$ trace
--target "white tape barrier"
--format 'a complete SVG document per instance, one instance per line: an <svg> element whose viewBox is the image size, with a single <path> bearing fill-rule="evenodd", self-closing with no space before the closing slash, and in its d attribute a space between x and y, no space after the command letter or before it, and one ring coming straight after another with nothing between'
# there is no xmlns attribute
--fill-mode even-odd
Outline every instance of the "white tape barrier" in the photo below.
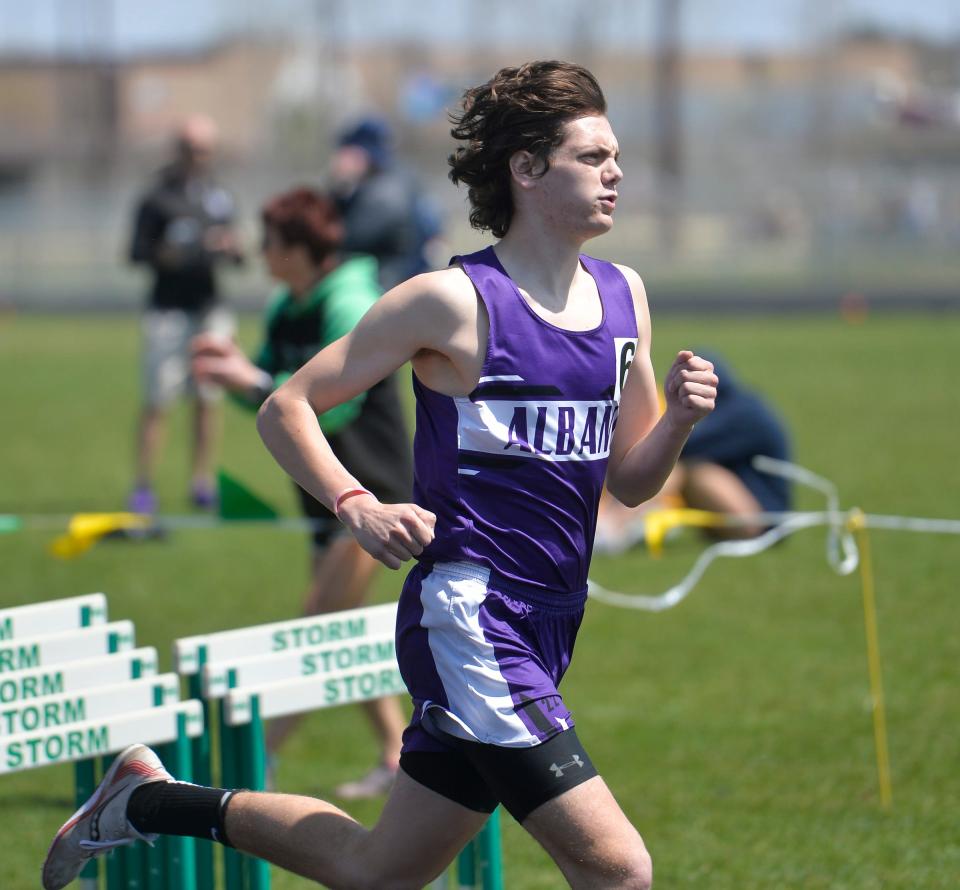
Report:
<svg viewBox="0 0 960 890"><path fill-rule="evenodd" d="M229 661L252 656L270 654L390 633L394 631L397 607L395 603L356 609L179 639L174 644L175 670L182 675L196 674L203 664Z"/></svg>
<svg viewBox="0 0 960 890"><path fill-rule="evenodd" d="M129 712L98 721L93 720L39 732L19 734L0 738L0 774L14 772L47 765L77 761L116 753L135 743L157 745L175 741L179 736L181 724L187 737L197 737L203 733L203 708L200 700L190 700L170 705Z"/></svg>
<svg viewBox="0 0 960 890"><path fill-rule="evenodd" d="M612 605L645 611L658 612L674 607L686 597L701 578L710 564L719 556L740 557L751 556L761 552L791 534L802 529L823 525L825 514L813 513L795 515L761 535L752 539L720 542L707 548L702 552L685 578L664 592L656 595L638 594L628 594L609 590L588 578L588 593L591 598Z"/></svg>
<svg viewBox="0 0 960 890"><path fill-rule="evenodd" d="M0 674L45 666L132 649L135 645L134 625L129 621L117 621L82 629L47 635L20 638L0 643Z"/></svg>
<svg viewBox="0 0 960 890"><path fill-rule="evenodd" d="M798 465L759 455L752 462L759 471L779 476L822 493L827 501L827 512L802 512L764 513L748 517L725 517L724 524L732 526L747 524L773 525L768 531L752 539L719 542L708 547L702 552L686 576L679 582L660 594L629 594L610 590L588 579L588 593L592 598L610 605L644 611L659 612L673 607L684 599L700 580L710 564L719 557L745 557L759 554L790 535L803 529L821 526L827 526L826 555L828 564L837 574L848 575L859 566L859 553L851 528L851 519L856 515L866 528L949 534L960 534L960 520L866 514L839 510L837 487L830 481Z"/></svg>
<svg viewBox="0 0 960 890"><path fill-rule="evenodd" d="M70 724L103 719L119 714L175 703L180 699L180 685L178 675L171 673L153 677L24 700L7 705L0 705L0 737L25 733L33 733Z"/></svg>
<svg viewBox="0 0 960 890"><path fill-rule="evenodd" d="M947 534L960 535L960 520L941 518L912 517L884 514L862 514L862 522L866 528L880 530L908 531L932 534ZM765 512L740 516L717 516L718 523L725 527L760 526L772 526L792 520L798 517L821 517L820 525L833 525L837 522L845 530L854 511L846 511L837 513L792 511L783 512Z"/></svg>
<svg viewBox="0 0 960 890"><path fill-rule="evenodd" d="M304 677L321 675L340 670L363 670L370 666L396 660L393 628L386 634L371 634L316 647L307 647L279 653L205 664L203 668L203 694L205 698L216 699L224 697L231 688L278 682Z"/></svg>
<svg viewBox="0 0 960 890"><path fill-rule="evenodd" d="M908 531L923 533L960 535L960 520L898 516L894 515L865 514L863 518L866 527L872 529Z"/></svg>
<svg viewBox="0 0 960 890"><path fill-rule="evenodd" d="M101 624L107 621L107 602L104 593L94 593L85 595L8 608L0 610L0 642L18 638L45 635Z"/></svg>
<svg viewBox="0 0 960 890"><path fill-rule="evenodd" d="M840 513L838 487L831 481L799 465L790 462L759 455L753 458L752 464L758 471L777 476L822 493L826 497L828 518L826 544L826 556L828 564L842 576L854 571L859 563L859 553L845 517Z"/></svg>

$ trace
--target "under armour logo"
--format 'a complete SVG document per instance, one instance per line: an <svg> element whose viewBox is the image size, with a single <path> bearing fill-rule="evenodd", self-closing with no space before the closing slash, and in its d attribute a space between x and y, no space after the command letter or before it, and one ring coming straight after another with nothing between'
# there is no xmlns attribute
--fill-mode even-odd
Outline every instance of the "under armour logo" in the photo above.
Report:
<svg viewBox="0 0 960 890"><path fill-rule="evenodd" d="M564 774L564 770L568 769L574 766L581 768L584 766L583 762L577 753L572 755L572 760L559 766L555 763L551 764L549 768L554 774L556 778L561 778Z"/></svg>

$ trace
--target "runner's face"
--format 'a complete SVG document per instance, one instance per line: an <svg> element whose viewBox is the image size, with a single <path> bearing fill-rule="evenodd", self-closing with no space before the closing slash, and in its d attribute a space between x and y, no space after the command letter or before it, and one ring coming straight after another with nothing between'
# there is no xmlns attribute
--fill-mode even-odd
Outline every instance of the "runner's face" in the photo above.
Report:
<svg viewBox="0 0 960 890"><path fill-rule="evenodd" d="M576 236L590 238L608 231L612 226L618 186L624 175L618 164L619 146L608 120L604 115L591 115L572 120L565 125L563 141L550 156L550 167L537 186L539 208L550 224L571 230Z"/></svg>

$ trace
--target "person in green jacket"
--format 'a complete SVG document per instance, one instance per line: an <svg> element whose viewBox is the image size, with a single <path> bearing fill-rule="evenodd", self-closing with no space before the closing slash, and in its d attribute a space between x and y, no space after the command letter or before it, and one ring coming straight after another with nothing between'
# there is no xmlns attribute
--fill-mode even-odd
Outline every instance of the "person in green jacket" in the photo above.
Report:
<svg viewBox="0 0 960 890"><path fill-rule="evenodd" d="M232 340L204 334L194 338L192 370L197 379L219 384L252 408L258 408L271 392L324 347L350 332L380 294L377 263L371 256L341 254L344 228L336 203L328 194L308 188L297 188L271 198L262 209L264 259L271 276L283 285L267 312L263 345L252 362ZM362 484L384 502L403 502L411 498L412 464L409 441L395 378L391 377L318 417L321 428L336 454ZM302 510L313 522L312 578L303 609L307 615L356 607L364 601L379 563L362 549L330 511L297 486ZM398 766L402 734L406 721L396 698L384 698L363 704L381 745L381 762L359 780L341 785L336 792L345 799L372 797L388 791ZM268 729L267 750L274 755L296 724L296 717L275 720Z"/></svg>

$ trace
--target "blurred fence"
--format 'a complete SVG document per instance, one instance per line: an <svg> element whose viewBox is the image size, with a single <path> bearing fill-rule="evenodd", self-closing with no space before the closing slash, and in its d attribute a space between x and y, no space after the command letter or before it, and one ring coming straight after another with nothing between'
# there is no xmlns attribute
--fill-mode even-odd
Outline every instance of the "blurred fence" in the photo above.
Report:
<svg viewBox="0 0 960 890"><path fill-rule="evenodd" d="M590 249L636 265L654 287L698 296L741 292L772 299L779 293L875 291L904 298L932 296L941 302L960 301L960 38L937 44L891 35L822 33L804 48L758 53L682 46L682 33L651 33L628 49L622 40L605 52L600 33L573 16L566 41L552 53L581 61L596 72L607 94L626 173L615 231ZM464 87L485 78L501 65L544 55L542 44L497 51L412 37L353 44L343 23L344 4L316 3L316 19L282 33L251 29L200 48L130 55L103 50L54 55L0 55L0 303L20 307L139 307L146 282L124 260L133 204L152 171L164 161L171 127L188 111L203 110L216 116L224 137L220 177L237 193L251 263L225 277L228 292L242 305L261 306L270 287L255 257L258 208L271 193L295 183L321 181L335 130L348 118L375 109L394 122L401 155L444 209L448 242L465 250L486 240L466 227L463 194L447 183L445 158L451 147L446 116ZM664 134L664 109L673 108L673 133ZM627 5L606 2L628 24ZM671 59L676 66L673 80L663 77Z"/></svg>

